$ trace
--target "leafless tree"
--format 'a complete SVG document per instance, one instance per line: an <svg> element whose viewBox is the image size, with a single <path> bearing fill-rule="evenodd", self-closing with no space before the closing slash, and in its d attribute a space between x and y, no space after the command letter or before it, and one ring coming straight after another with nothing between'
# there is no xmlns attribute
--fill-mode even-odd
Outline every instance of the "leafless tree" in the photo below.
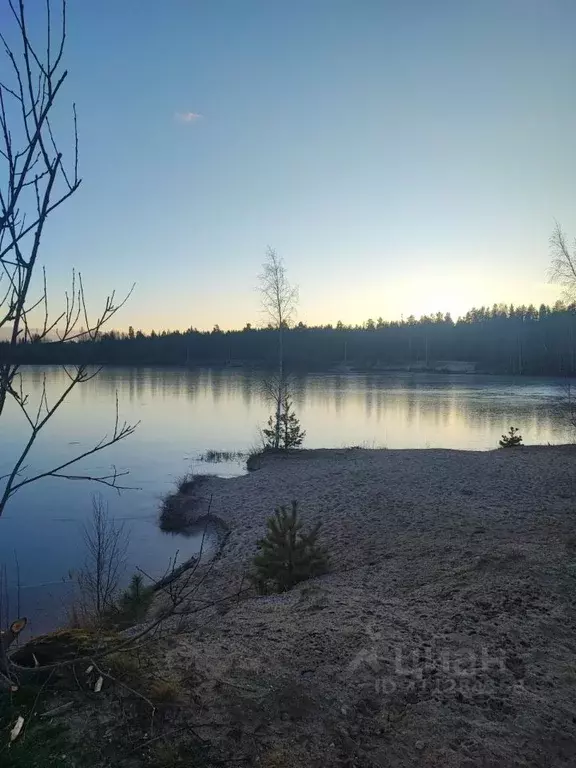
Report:
<svg viewBox="0 0 576 768"><path fill-rule="evenodd" d="M120 474L114 469L109 473L93 477L71 472L70 468L81 460L108 447L131 434L136 426L120 422L117 411L113 430L92 447L58 466L37 474L26 474L28 459L38 436L76 385L89 381L96 373L83 365L64 369L69 380L62 391L49 403L45 380L38 403L32 406L20 369L18 349L21 343L49 341L56 343L98 339L102 328L121 308L129 295L117 301L114 293L108 296L100 313L94 319L89 317L81 275L72 274L71 286L59 311L49 312L46 272L39 269L40 247L50 215L76 192L81 182L78 172L78 138L75 106L72 111L72 159L67 167L52 128L51 118L67 76L63 61L66 32L66 0L61 0L58 13L54 13L52 0L45 0L45 38L34 41L23 0L0 0L2 4L0 41L4 49L4 63L0 70L0 333L8 340L0 365L0 419L10 399L19 410L28 428L28 437L10 472L1 478L5 485L0 488L0 517L9 500L19 488L43 477L61 477L69 479L89 479L117 487ZM34 6L35 27L39 8Z"/></svg>
<svg viewBox="0 0 576 768"><path fill-rule="evenodd" d="M280 379L283 378L284 359L283 340L283 330L289 327L294 318L298 301L298 288L291 285L288 279L286 268L282 259L273 248L268 247L262 272L259 276L262 307L271 325L278 330L278 368Z"/></svg>
<svg viewBox="0 0 576 768"><path fill-rule="evenodd" d="M86 562L76 575L80 596L80 610L87 616L91 616L98 620L115 605L123 574L126 569L126 558L128 546L128 536L123 523L119 524L109 515L108 507L101 496L98 494L93 497L93 508L91 520L84 525L84 542L86 550Z"/></svg>
<svg viewBox="0 0 576 768"><path fill-rule="evenodd" d="M265 397L273 403L277 408L280 403L280 405L287 395L291 377L285 375L281 380L278 375L272 375L264 380L261 385L261 390Z"/></svg>
<svg viewBox="0 0 576 768"><path fill-rule="evenodd" d="M550 281L562 285L564 298L570 302L576 300L576 238L573 242L571 248L567 241L566 236L559 223L556 223L553 233L550 238L550 244L552 259L549 271Z"/></svg>
<svg viewBox="0 0 576 768"><path fill-rule="evenodd" d="M0 690L5 689L17 690L22 678L69 667L85 667L88 661L93 663L117 653L133 651L162 636L163 630L183 626L198 619L204 613L212 615L218 607L239 600L241 596L251 591L242 578L238 588L230 593L212 597L213 589L203 589L212 576L216 565L222 556L228 537L227 532L220 536L217 547L205 558L205 530L200 551L197 556L179 565L175 556L163 577L151 586L158 598L156 610L150 619L134 628L133 632L104 643L98 651L82 653L79 648L77 656L60 661L55 659L53 663L25 666L12 658L9 648L25 624L26 619L17 619L5 633L0 633ZM29 644L30 654L34 654L34 639ZM140 572L148 577L145 571Z"/></svg>
<svg viewBox="0 0 576 768"><path fill-rule="evenodd" d="M287 385L284 367L284 330L289 327L294 318L299 297L298 288L290 284L283 260L274 249L268 246L262 272L259 276L262 307L264 313L272 327L278 330L278 372L277 376L264 382L264 390L271 398L275 407L275 417L276 431L275 448L279 447L280 439L282 412L282 405L287 396Z"/></svg>

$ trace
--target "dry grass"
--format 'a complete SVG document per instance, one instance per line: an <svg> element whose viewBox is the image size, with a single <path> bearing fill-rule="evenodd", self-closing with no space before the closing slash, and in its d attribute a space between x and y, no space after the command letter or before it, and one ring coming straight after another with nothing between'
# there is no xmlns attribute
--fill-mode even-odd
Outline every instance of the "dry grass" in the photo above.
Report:
<svg viewBox="0 0 576 768"><path fill-rule="evenodd" d="M208 463L239 462L244 461L247 457L247 452L208 449L205 453L200 456L198 460Z"/></svg>
<svg viewBox="0 0 576 768"><path fill-rule="evenodd" d="M137 657L132 652L117 652L106 657L106 665L111 675L123 679L134 679L141 676L141 665Z"/></svg>
<svg viewBox="0 0 576 768"><path fill-rule="evenodd" d="M187 474L178 479L176 492L166 495L162 500L160 508L159 525L162 531L172 533L181 533L188 527L190 513L196 507L202 506L206 499L203 490L204 485L211 476L200 474L195 475Z"/></svg>

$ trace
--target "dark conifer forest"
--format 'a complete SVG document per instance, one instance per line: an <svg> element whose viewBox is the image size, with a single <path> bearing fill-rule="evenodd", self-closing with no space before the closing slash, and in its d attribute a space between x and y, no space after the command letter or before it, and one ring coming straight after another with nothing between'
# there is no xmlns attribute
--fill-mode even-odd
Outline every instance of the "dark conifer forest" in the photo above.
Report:
<svg viewBox="0 0 576 768"><path fill-rule="evenodd" d="M361 369L405 367L442 369L444 362L473 362L477 371L494 373L571 375L576 372L576 306L558 302L552 307L498 305L473 309L455 322L448 313L391 321L369 319L360 326L335 325L308 326L301 322L285 331L285 362L290 369L326 370L343 365ZM242 330L222 331L216 325L212 331L185 330L144 333L131 327L127 333L115 331L103 332L96 343L45 341L31 341L11 349L7 343L0 343L0 359L29 364L84 363L120 365L239 365L262 366L274 365L277 357L277 332L271 328L254 328L247 324Z"/></svg>

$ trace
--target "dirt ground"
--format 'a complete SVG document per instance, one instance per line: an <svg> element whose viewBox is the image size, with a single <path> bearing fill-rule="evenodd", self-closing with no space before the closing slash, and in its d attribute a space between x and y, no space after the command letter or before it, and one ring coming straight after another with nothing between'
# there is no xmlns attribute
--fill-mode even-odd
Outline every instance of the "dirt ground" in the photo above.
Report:
<svg viewBox="0 0 576 768"><path fill-rule="evenodd" d="M321 450L265 459L260 469L240 478L209 480L203 492L212 497L212 510L231 527L229 542L206 587L206 596L222 596L238 589L274 506L297 499L307 523L323 522L322 543L331 551L332 571L281 596L251 597L223 604L218 612L202 618L197 627L169 637L163 644L164 661L185 684L189 719L202 725L197 731L234 764L270 766L490 767L576 765L576 448L565 446L466 452L443 450Z"/></svg>

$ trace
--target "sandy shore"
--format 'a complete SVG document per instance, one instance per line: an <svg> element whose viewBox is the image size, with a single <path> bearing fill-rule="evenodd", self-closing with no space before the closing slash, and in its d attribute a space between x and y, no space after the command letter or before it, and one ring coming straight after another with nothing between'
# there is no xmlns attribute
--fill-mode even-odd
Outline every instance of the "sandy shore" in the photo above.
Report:
<svg viewBox="0 0 576 768"><path fill-rule="evenodd" d="M331 553L332 572L281 596L253 597L227 606L199 629L172 637L166 655L177 671L192 682L191 718L211 719L215 726L201 731L206 738L248 763L266 766L553 766L576 765L576 448L567 446L476 452L437 450L322 450L266 459L258 471L236 479L209 479L202 492L212 496L212 511L230 525L230 539L207 589L220 596L239 587L273 507L298 499L306 522L323 522L322 540Z"/></svg>

